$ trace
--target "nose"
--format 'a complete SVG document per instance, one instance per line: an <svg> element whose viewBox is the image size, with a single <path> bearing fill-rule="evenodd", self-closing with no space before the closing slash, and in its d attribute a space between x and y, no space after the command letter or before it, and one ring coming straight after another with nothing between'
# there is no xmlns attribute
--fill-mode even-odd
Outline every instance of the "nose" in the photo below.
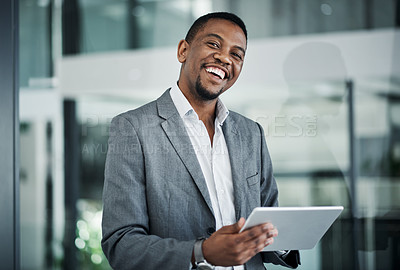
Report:
<svg viewBox="0 0 400 270"><path fill-rule="evenodd" d="M218 52L217 51L214 55L214 58L218 60L222 63L230 65L232 64L232 61L230 57L230 53L226 51L222 51L222 50Z"/></svg>

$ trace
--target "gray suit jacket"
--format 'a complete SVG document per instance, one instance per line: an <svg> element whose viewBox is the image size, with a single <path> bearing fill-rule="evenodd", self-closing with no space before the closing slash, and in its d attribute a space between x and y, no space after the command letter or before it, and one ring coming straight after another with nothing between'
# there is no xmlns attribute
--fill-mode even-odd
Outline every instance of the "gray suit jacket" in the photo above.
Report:
<svg viewBox="0 0 400 270"><path fill-rule="evenodd" d="M109 146L106 163L103 199L104 204L102 226L103 237L102 244L103 250L113 269L136 269L140 270L155 269L187 270L190 266L192 251L196 239L200 237L209 237L215 230L215 220L206 183L187 132L167 90L159 99L137 109L121 114L113 119L110 128ZM231 111L223 126L223 130L228 148L231 163L234 191L236 218L247 217L255 206L277 206L278 190L272 174L272 167L262 128L254 122ZM263 260L289 266L272 252L255 255L246 265L247 270L264 269Z"/></svg>

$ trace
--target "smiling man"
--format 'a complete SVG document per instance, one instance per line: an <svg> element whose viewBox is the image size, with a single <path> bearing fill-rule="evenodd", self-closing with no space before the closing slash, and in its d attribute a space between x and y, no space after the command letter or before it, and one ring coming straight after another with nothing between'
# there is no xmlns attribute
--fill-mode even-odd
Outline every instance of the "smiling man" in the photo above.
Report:
<svg viewBox="0 0 400 270"><path fill-rule="evenodd" d="M277 206L277 187L272 172L272 167L262 128L256 123L227 109L218 97L233 85L240 75L247 47L247 30L241 19L232 13L219 12L205 15L196 20L189 30L185 39L178 43L177 57L181 65L179 80L158 99L135 110L129 111L114 118L110 128L110 135L105 174L102 247L113 269L175 269L245 269L250 270L265 269L263 262L268 262L294 268L299 264L299 251L261 252L264 247L273 243L273 238L279 233L271 223L263 224L239 233L247 217L256 206Z"/></svg>

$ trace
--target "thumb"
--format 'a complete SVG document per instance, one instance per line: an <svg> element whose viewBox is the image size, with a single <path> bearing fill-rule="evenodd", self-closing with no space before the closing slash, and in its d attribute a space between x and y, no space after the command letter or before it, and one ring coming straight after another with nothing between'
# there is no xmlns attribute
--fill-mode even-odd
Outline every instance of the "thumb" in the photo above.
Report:
<svg viewBox="0 0 400 270"><path fill-rule="evenodd" d="M245 223L245 220L242 216L237 222L231 225L225 226L220 229L222 231L220 232L229 233L238 233Z"/></svg>

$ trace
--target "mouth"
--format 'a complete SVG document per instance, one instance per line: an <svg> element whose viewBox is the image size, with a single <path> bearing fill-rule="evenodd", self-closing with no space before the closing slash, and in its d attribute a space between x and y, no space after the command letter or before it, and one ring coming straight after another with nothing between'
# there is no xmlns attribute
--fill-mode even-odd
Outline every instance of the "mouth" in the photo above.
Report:
<svg viewBox="0 0 400 270"><path fill-rule="evenodd" d="M226 78L227 78L227 72L220 68L215 66L209 66L204 69L209 73L223 80Z"/></svg>

